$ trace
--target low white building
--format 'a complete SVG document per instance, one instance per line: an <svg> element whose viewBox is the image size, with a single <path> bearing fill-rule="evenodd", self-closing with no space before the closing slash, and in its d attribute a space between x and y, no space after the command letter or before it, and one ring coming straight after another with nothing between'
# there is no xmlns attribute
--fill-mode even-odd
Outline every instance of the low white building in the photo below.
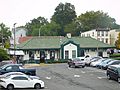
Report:
<svg viewBox="0 0 120 90"><path fill-rule="evenodd" d="M25 58L28 59L34 59L47 60L45 59L49 60L53 60L66 59L68 60L69 59L78 57L83 56L86 54L88 54L92 56L97 56L108 57L107 50L107 49L112 48L114 48L114 46L107 44L104 43L94 39L90 37L71 37L55 36L41 36L39 37L33 37L27 41L22 43L18 45L17 44L17 48L24 51L25 55L24 56L24 60ZM43 62L45 61L40 61Z"/></svg>

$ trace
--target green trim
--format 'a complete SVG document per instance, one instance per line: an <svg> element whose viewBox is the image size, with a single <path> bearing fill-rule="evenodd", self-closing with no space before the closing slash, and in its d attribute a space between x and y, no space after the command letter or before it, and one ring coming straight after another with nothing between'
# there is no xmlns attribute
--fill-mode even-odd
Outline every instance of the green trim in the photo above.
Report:
<svg viewBox="0 0 120 90"><path fill-rule="evenodd" d="M64 46L65 46L71 43L72 44L76 46L77 46L77 58L79 55L79 47L80 45L73 42L75 41L69 40L69 41L61 45L61 51L62 59L64 59Z"/></svg>
<svg viewBox="0 0 120 90"><path fill-rule="evenodd" d="M61 45L61 59L64 59L64 47L65 46Z"/></svg>

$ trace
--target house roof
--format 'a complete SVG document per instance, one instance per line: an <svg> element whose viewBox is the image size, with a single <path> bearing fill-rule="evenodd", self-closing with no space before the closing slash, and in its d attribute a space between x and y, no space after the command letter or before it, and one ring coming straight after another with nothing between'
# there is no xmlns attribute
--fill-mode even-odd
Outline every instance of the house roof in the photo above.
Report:
<svg viewBox="0 0 120 90"><path fill-rule="evenodd" d="M20 37L18 41L20 43L22 43L32 38L32 36L27 36L25 37Z"/></svg>
<svg viewBox="0 0 120 90"><path fill-rule="evenodd" d="M74 42L75 43L80 45L80 48L98 48L96 47L101 48L110 48L115 47L108 44L106 44L102 42L89 37L73 37L69 38L61 36L41 36L39 37L33 37L30 39L18 45L17 44L17 48L22 49L59 49L63 43L64 45L65 43L70 41L70 40Z"/></svg>

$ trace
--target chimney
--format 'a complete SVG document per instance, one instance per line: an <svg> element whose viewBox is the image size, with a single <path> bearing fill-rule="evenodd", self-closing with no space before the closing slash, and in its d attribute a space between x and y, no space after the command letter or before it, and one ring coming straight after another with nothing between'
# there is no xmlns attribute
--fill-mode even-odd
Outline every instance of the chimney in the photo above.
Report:
<svg viewBox="0 0 120 90"><path fill-rule="evenodd" d="M67 33L67 38L71 38L71 33Z"/></svg>

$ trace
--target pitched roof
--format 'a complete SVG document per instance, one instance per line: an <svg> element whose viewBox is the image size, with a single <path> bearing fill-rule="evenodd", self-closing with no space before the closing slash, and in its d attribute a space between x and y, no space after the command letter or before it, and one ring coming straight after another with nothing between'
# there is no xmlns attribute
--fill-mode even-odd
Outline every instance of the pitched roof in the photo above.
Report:
<svg viewBox="0 0 120 90"><path fill-rule="evenodd" d="M27 41L22 43L16 46L21 49L58 49L62 46L61 45L71 40L75 43L80 45L80 48L97 48L95 47L104 48L108 48L115 47L108 44L106 44L102 42L89 37L73 37L69 39L69 38L61 36L42 36L40 37L33 37Z"/></svg>
<svg viewBox="0 0 120 90"><path fill-rule="evenodd" d="M27 36L25 37L20 37L18 41L20 43L22 43L32 38L32 36Z"/></svg>

